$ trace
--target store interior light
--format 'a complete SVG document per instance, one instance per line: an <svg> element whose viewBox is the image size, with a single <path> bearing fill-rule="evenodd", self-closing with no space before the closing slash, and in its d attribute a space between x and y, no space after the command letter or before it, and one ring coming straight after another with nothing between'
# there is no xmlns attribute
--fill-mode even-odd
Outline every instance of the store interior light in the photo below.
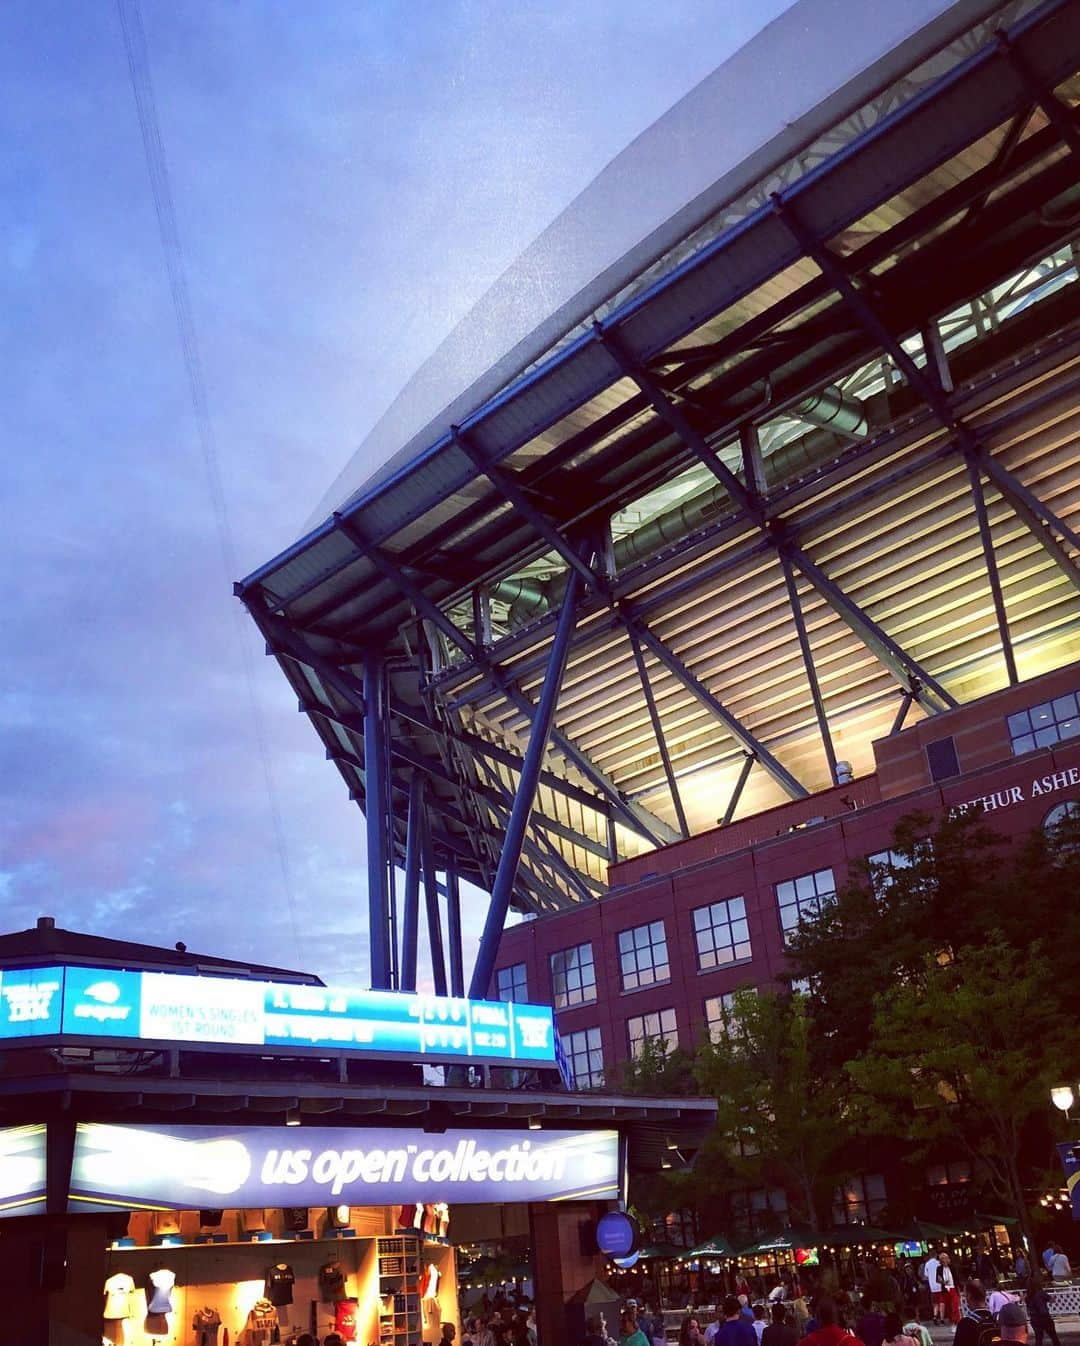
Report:
<svg viewBox="0 0 1080 1346"><path fill-rule="evenodd" d="M666 1153L661 1158L661 1169L671 1169L673 1165L672 1160Z"/></svg>
<svg viewBox="0 0 1080 1346"><path fill-rule="evenodd" d="M1050 1094L1053 1105L1061 1111L1067 1113L1074 1103L1075 1099L1072 1087L1068 1085L1053 1087Z"/></svg>
<svg viewBox="0 0 1080 1346"><path fill-rule="evenodd" d="M286 1110L285 1123L288 1126L299 1126L301 1123L301 1117L299 1107L291 1107Z"/></svg>
<svg viewBox="0 0 1080 1346"><path fill-rule="evenodd" d="M678 1142L673 1137L669 1136L666 1139L666 1148L670 1151L674 1151L678 1149Z"/></svg>
<svg viewBox="0 0 1080 1346"><path fill-rule="evenodd" d="M537 1130L541 1129L541 1122L538 1116L530 1116L528 1120L528 1129L533 1130Z"/></svg>

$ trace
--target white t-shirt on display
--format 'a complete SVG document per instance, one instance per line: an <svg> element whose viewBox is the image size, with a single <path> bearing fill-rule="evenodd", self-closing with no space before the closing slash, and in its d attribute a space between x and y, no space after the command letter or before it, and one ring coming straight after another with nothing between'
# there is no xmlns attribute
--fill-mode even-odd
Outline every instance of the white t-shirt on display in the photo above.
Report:
<svg viewBox="0 0 1080 1346"><path fill-rule="evenodd" d="M130 1296L135 1287L133 1278L125 1273L116 1273L108 1278L104 1285L105 1302L103 1313L104 1318L110 1320L125 1319L130 1317Z"/></svg>

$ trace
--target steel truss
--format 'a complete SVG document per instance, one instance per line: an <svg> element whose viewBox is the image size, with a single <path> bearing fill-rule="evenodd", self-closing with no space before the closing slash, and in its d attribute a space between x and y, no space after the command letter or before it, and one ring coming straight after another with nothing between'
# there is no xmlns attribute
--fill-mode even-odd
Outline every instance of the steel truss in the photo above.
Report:
<svg viewBox="0 0 1080 1346"><path fill-rule="evenodd" d="M279 592L268 567L237 588L366 812L373 984L416 987L421 881L436 990L463 991L459 875L488 887L491 898L470 994L487 993L508 907L547 910L590 899L603 885L566 855L569 846L595 861L619 858L619 827L653 847L686 838L692 830L681 770L646 658L718 728L723 754L740 765L720 822L732 822L755 763L790 798L806 797L808 788L658 623L676 606L758 558L776 563L817 733L832 782L839 777L828 703L803 602L809 593L895 681L899 703L891 731L899 733L913 704L933 715L958 704L939 674L874 616L805 539L824 523L932 468L962 463L1006 679L1018 681L1016 646L986 492L991 486L1074 589L1080 589L1077 531L987 447L1015 411L971 417L991 395L955 371L938 318L991 284L1028 263L1037 242L1013 222L1066 220L1076 203L1077 114L1040 77L1079 26L1066 5L1049 2L924 94L879 121L842 152L779 192L663 280L580 335L553 362L594 359L598 388L629 380L636 392L524 468L509 465L514 439L492 440L481 415L449 431L440 451L453 454L460 480L483 478L488 488L435 537L394 550L393 534L418 516L400 512L393 527L350 505L313 536L312 545L335 534L349 545L337 558ZM845 257L834 244L843 223L814 204L819 179L852 172L860 154L880 167L899 127L924 117L934 94L948 103L971 71L1001 70L994 96L1006 128L990 161ZM677 827L646 807L560 724L560 694L568 665L615 639L628 654ZM809 258L817 273L718 340L690 348L636 334L650 306L723 253L758 235L769 239L776 267ZM808 393L832 384L849 397L859 377L889 388L889 423L848 431L830 460L770 488L762 442L777 450L776 416L797 420ZM708 523L627 566L617 566L609 520L618 509L695 462L715 481L719 505ZM559 592L536 618L502 636L493 615L490 586L516 565L547 554L562 567ZM496 709L526 726L524 753L475 727L475 716ZM1038 334L1024 361L1049 363L1079 335L1067 324ZM404 860L400 951L395 932L394 864ZM368 614L362 625L342 614L363 601ZM1026 376L1020 359L995 391ZM921 297L934 277L935 313L927 313ZM866 483L839 490L848 477L874 468ZM1055 143L1067 147L1072 163L1046 156ZM875 269L892 256L903 259L883 279ZM742 294L769 274L755 275L749 263ZM920 337L924 365L911 354L912 333ZM546 367L521 384L541 388ZM740 476L724 447L737 445Z"/></svg>

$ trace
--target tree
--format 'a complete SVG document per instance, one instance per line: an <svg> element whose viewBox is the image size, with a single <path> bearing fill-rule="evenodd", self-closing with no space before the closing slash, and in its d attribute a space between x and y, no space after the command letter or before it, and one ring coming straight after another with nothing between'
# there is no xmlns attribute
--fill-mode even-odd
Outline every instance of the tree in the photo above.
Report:
<svg viewBox="0 0 1080 1346"><path fill-rule="evenodd" d="M998 931L990 931L979 944L926 956L916 972L898 970L876 997L867 1048L846 1068L857 1089L854 1101L855 1113L874 1131L927 1142L952 1137L987 1171L994 1193L1016 1213L1026 1239L1033 1237L1021 1160L1023 1132L1032 1119L1045 1114L1049 1088L1058 1078L1075 1079L1080 1057L1071 1023L1063 1019L1051 990L1052 965L1041 942L1018 949Z"/></svg>
<svg viewBox="0 0 1080 1346"><path fill-rule="evenodd" d="M694 1064L692 1056L677 1047L669 1050L666 1039L650 1036L641 1043L638 1054L622 1064L621 1092L629 1094L656 1097L677 1097L696 1096L700 1094L694 1074Z"/></svg>
<svg viewBox="0 0 1080 1346"><path fill-rule="evenodd" d="M738 991L726 1034L700 1050L697 1060L697 1080L717 1100L718 1117L709 1148L717 1175L727 1187L782 1184L795 1199L793 1213L817 1230L819 1197L839 1175L841 1154L850 1133L845 1125L848 1082L843 1073L829 1068L822 1038L815 1034L806 995Z"/></svg>

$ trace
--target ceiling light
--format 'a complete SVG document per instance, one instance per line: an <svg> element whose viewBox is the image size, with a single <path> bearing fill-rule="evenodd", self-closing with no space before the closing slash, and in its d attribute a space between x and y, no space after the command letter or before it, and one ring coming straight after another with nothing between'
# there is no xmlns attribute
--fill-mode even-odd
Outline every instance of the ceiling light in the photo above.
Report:
<svg viewBox="0 0 1080 1346"><path fill-rule="evenodd" d="M301 1123L301 1115L298 1107L291 1107L286 1110L285 1122L286 1126L299 1126Z"/></svg>

